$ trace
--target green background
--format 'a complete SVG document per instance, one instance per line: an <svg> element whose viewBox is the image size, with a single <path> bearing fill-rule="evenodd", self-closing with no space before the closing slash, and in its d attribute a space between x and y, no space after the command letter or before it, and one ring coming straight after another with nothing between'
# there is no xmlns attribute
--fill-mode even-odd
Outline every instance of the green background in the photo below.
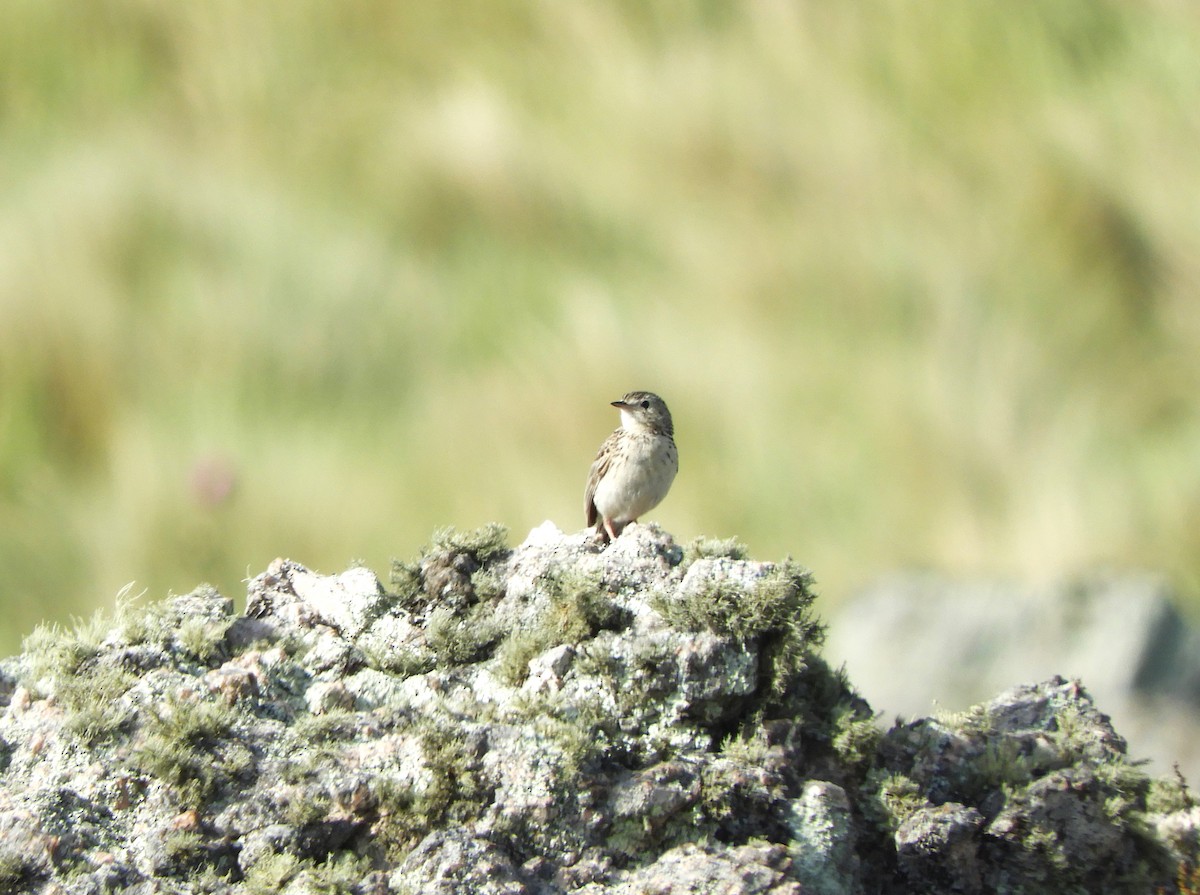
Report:
<svg viewBox="0 0 1200 895"><path fill-rule="evenodd" d="M547 517L566 530L581 529L583 480L595 450L617 421L608 403L633 387L660 391L675 414L682 467L672 494L652 516L678 537L738 536L759 559L792 555L815 570L827 607L878 573L904 565L1040 580L1100 566L1160 568L1191 594L1200 582L1200 9L1191 2L912 3L717 2L212 2L9 0L0 32L0 650L9 654L37 621L90 614L127 584L150 600L210 581L232 596L279 554L332 573L358 560L384 574L391 557L412 557L436 527L505 523L514 542Z"/></svg>

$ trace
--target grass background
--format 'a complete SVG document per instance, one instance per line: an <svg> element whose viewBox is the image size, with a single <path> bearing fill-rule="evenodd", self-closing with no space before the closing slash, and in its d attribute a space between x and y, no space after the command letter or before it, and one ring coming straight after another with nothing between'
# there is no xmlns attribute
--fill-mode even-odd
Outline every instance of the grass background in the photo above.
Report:
<svg viewBox="0 0 1200 895"><path fill-rule="evenodd" d="M897 565L1043 579L1098 565L1160 568L1194 596L1200 572L1200 6L1179 0L942 3L674 2L419 2L9 0L0 37L0 650L7 655L39 619L85 615L131 581L153 599L209 580L231 596L278 554L333 572L358 559L384 573L391 556L411 557L436 526L504 522L515 541L547 517L568 531L582 526L582 483L595 449L617 420L607 403L632 387L659 390L675 414L683 468L671 496L652 516L681 538L737 535L757 558L791 554L814 569L828 602Z"/></svg>

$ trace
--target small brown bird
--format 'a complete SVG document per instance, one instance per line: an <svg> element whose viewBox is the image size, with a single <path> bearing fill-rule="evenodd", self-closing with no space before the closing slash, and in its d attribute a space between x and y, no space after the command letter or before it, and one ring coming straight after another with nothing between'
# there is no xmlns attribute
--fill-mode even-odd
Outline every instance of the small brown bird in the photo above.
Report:
<svg viewBox="0 0 1200 895"><path fill-rule="evenodd" d="M673 437L672 417L664 401L655 393L634 390L611 404L620 410L621 424L603 443L589 471L585 494L586 524L594 525L597 538L603 544L619 536L624 527L659 504L667 494L678 470L678 453Z"/></svg>

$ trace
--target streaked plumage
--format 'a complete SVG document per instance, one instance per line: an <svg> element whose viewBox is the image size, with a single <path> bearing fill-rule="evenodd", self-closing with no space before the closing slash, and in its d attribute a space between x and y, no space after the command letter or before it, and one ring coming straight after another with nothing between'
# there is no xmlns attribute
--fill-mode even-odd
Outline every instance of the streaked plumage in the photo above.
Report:
<svg viewBox="0 0 1200 895"><path fill-rule="evenodd" d="M664 401L654 393L634 390L611 404L621 410L621 424L603 443L589 471L585 493L585 511L588 526L594 525L600 542L606 543L620 534L624 527L658 505L667 494L678 470L678 453L673 437L672 417Z"/></svg>

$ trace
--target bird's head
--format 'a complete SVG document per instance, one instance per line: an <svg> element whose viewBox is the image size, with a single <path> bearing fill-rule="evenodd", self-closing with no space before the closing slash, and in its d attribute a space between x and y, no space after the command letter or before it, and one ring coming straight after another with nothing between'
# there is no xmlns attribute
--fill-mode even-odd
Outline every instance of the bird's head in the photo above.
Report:
<svg viewBox="0 0 1200 895"><path fill-rule="evenodd" d="M673 425L671 415L663 399L654 393L643 391L632 391L611 404L620 410L622 426L626 429L634 431L647 431L657 434L673 435Z"/></svg>

